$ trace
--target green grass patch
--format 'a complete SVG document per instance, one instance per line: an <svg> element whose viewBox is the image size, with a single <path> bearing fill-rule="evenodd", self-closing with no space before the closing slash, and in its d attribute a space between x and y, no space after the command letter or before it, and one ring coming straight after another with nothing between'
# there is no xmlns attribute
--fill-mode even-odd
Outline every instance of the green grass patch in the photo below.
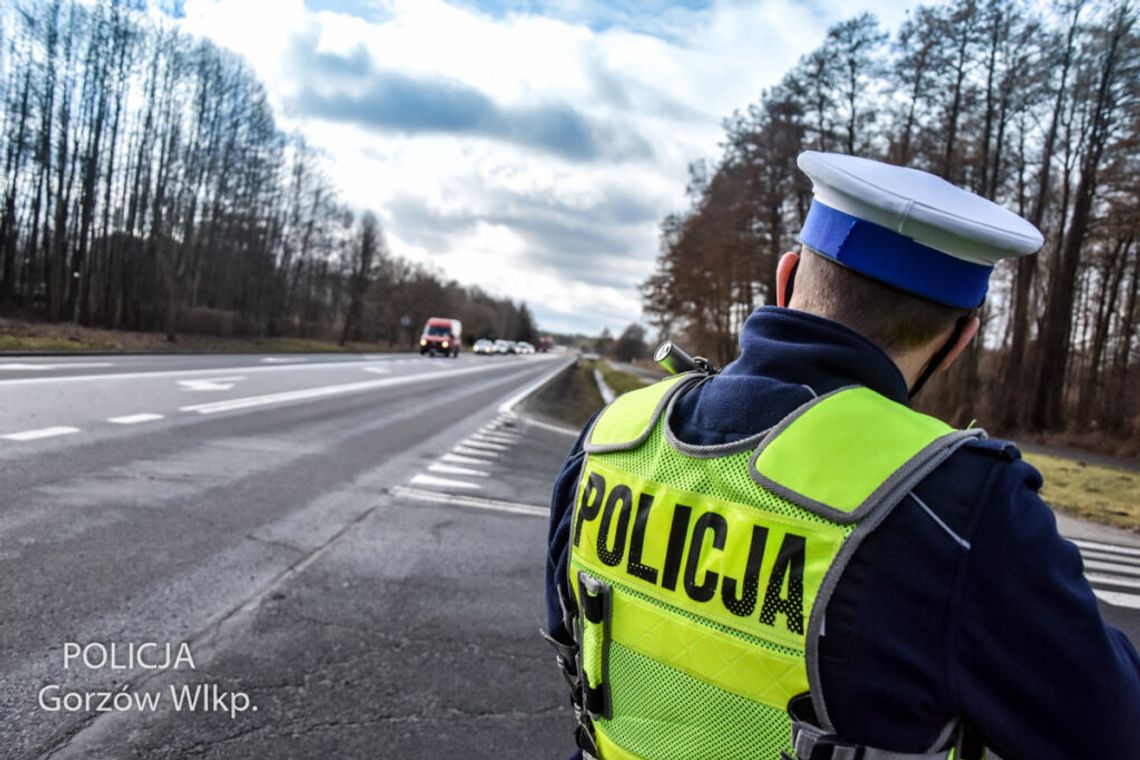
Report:
<svg viewBox="0 0 1140 760"><path fill-rule="evenodd" d="M603 360L597 363L605 382L617 395L643 387L648 383L635 375L615 369L607 362Z"/></svg>
<svg viewBox="0 0 1140 760"><path fill-rule="evenodd" d="M601 409L604 403L593 376L594 362L580 360L541 389L527 404L528 411L534 412L575 429L581 429L594 413Z"/></svg>
<svg viewBox="0 0 1140 760"><path fill-rule="evenodd" d="M1023 457L1044 475L1044 485L1041 492L1042 498L1052 506L1086 519L1134 531L1140 531L1140 474L1104 466L1088 464L1077 460L1027 452Z"/></svg>

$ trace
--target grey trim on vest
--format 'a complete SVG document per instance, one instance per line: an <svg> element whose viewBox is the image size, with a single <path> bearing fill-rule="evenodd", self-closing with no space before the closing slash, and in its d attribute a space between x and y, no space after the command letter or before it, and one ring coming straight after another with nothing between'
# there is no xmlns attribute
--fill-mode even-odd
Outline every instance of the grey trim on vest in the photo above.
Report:
<svg viewBox="0 0 1140 760"><path fill-rule="evenodd" d="M815 500L770 479L759 472L757 462L760 455L791 424L815 405L834 395L858 386L846 386L812 400L797 408L768 432L749 461L749 474L757 484L804 509L835 523L848 524L862 520L872 509L897 491L902 483L909 482L914 470L921 468L927 461L938 456L940 450L956 448L963 440L982 437L985 433L981 429L957 430L935 439L904 464L882 483L853 511L847 512Z"/></svg>
<svg viewBox="0 0 1140 760"><path fill-rule="evenodd" d="M620 443L600 445L591 444L591 440L596 424L608 410L609 406L596 418L585 438L583 444L583 450L588 454L600 454L635 449L647 440L663 410L675 395L707 377L704 373L692 372L669 388L657 404L648 422L639 436L631 441Z"/></svg>
<svg viewBox="0 0 1140 760"><path fill-rule="evenodd" d="M906 463L868 498L852 515L858 515L862 518L855 529L844 542L822 581L812 608L805 644L805 658L810 691L815 712L825 730L834 732L835 728L831 721L823 698L818 656L820 632L827 605L850 559L866 537L877 528L912 489L961 446L979 435L975 431L956 431L940 438L926 447Z"/></svg>
<svg viewBox="0 0 1140 760"><path fill-rule="evenodd" d="M758 445L769 432L769 429L736 441L720 444L704 445L690 444L679 439L671 428L670 421L677 401L684 393L671 394L663 414L664 418L664 437L667 444L681 454L694 458L710 459L728 456L749 450ZM697 383L692 388L699 387Z"/></svg>

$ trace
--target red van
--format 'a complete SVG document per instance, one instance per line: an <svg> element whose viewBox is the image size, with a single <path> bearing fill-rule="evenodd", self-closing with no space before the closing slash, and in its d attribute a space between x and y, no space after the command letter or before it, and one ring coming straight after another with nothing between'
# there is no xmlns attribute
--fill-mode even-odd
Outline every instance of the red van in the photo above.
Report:
<svg viewBox="0 0 1140 760"><path fill-rule="evenodd" d="M419 342L421 356L426 354L434 356L438 353L444 356L458 357L460 351L461 337L461 324L459 320L431 317L426 322Z"/></svg>

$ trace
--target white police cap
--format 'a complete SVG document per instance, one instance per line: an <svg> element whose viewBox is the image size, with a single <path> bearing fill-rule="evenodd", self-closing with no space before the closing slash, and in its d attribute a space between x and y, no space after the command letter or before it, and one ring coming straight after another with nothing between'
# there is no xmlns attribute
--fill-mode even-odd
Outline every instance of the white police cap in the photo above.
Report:
<svg viewBox="0 0 1140 760"><path fill-rule="evenodd" d="M999 260L1033 254L1043 246L1043 236L1032 224L1000 206L926 172L847 155L805 151L798 156L797 165L813 181L814 198L800 237L805 246L847 267L899 289L939 303L962 308L974 308L983 301L994 264Z"/></svg>

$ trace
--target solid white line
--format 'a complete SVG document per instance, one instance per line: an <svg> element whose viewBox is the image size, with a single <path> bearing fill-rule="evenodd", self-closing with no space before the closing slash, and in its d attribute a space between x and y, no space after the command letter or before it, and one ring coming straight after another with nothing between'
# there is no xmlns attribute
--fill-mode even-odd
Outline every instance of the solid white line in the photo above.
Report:
<svg viewBox="0 0 1140 760"><path fill-rule="evenodd" d="M52 383L64 383L90 381L179 377L194 376L207 376L232 374L236 371L247 373L312 371L317 370L367 366L368 362L354 361L338 361L301 364L294 364L259 366L245 366L208 369L174 370L163 370L140 372L118 372L101 374L34 378L21 378L0 380L0 386L25 385Z"/></svg>
<svg viewBox="0 0 1140 760"><path fill-rule="evenodd" d="M1140 567L1123 565L1117 563L1092 560L1085 559L1084 564L1085 568L1089 570L1100 571L1120 575L1140 577Z"/></svg>
<svg viewBox="0 0 1140 760"><path fill-rule="evenodd" d="M15 441L28 441L71 434L80 432L79 428L59 426L3 435L0 438Z"/></svg>
<svg viewBox="0 0 1140 760"><path fill-rule="evenodd" d="M390 369L383 367L365 367L363 371L378 374L390 374Z"/></svg>
<svg viewBox="0 0 1140 760"><path fill-rule="evenodd" d="M459 464L478 465L489 465L492 463L487 460L470 457L461 456L456 454L449 453L443 455L440 459L442 461L451 462Z"/></svg>
<svg viewBox="0 0 1140 760"><path fill-rule="evenodd" d="M24 371L47 370L78 369L101 368L111 367L115 365L110 362L88 362L80 363L38 364L14 362L16 363L10 363L0 364L0 371Z"/></svg>
<svg viewBox="0 0 1140 760"><path fill-rule="evenodd" d="M314 388L193 405L180 408L180 411L208 414L295 401L307 400L343 394L451 378L490 370L494 367L471 367L415 375L356 382L330 386L321 386ZM305 365L311 367L317 365Z"/></svg>
<svg viewBox="0 0 1140 760"><path fill-rule="evenodd" d="M1114 606L1131 608L1132 609L1140 609L1140 595L1137 595L1114 591L1109 591L1093 588L1094 594L1105 602Z"/></svg>
<svg viewBox="0 0 1140 760"><path fill-rule="evenodd" d="M1079 539L1069 539L1075 544L1080 547L1140 557L1140 547L1123 546Z"/></svg>
<svg viewBox="0 0 1140 760"><path fill-rule="evenodd" d="M581 432L572 429L547 423L528 417L521 417L520 419L527 424L531 425L557 433L571 437L577 437Z"/></svg>
<svg viewBox="0 0 1140 760"><path fill-rule="evenodd" d="M533 383L501 404L498 409L499 414L514 416L514 408L520 403L552 379L569 366L569 362L560 362L560 366L555 369L551 372L543 376ZM550 357L555 360L558 357ZM543 361L541 358L536 361Z"/></svg>
<svg viewBox="0 0 1140 760"><path fill-rule="evenodd" d="M456 494L446 494L398 486L392 489L395 495L451 506L457 506L546 518L549 514L548 508L527 504L497 500L480 497Z"/></svg>
<svg viewBox="0 0 1140 760"><path fill-rule="evenodd" d="M500 453L484 450L472 449L461 444L453 447L452 451L458 454L470 456L476 456L494 458L498 457Z"/></svg>
<svg viewBox="0 0 1140 760"><path fill-rule="evenodd" d="M1140 580L1127 579L1099 573L1086 573L1084 577L1092 584L1098 583L1103 585L1120 586L1131 588L1140 588Z"/></svg>
<svg viewBox="0 0 1140 760"><path fill-rule="evenodd" d="M452 488L456 487L474 489L481 489L481 485L456 480L440 478L423 474L419 474L412 478L410 482L414 484L438 487L443 488Z"/></svg>
<svg viewBox="0 0 1140 760"><path fill-rule="evenodd" d="M145 413L137 414L118 417L108 418L107 422L123 425L130 425L163 419L165 415L159 414Z"/></svg>
<svg viewBox="0 0 1140 760"><path fill-rule="evenodd" d="M277 364L298 363L307 362L309 359L302 357L281 357L271 356L262 358L261 361L268 364Z"/></svg>
<svg viewBox="0 0 1140 760"><path fill-rule="evenodd" d="M450 465L435 463L428 467L429 471L462 476L489 477L488 472Z"/></svg>

